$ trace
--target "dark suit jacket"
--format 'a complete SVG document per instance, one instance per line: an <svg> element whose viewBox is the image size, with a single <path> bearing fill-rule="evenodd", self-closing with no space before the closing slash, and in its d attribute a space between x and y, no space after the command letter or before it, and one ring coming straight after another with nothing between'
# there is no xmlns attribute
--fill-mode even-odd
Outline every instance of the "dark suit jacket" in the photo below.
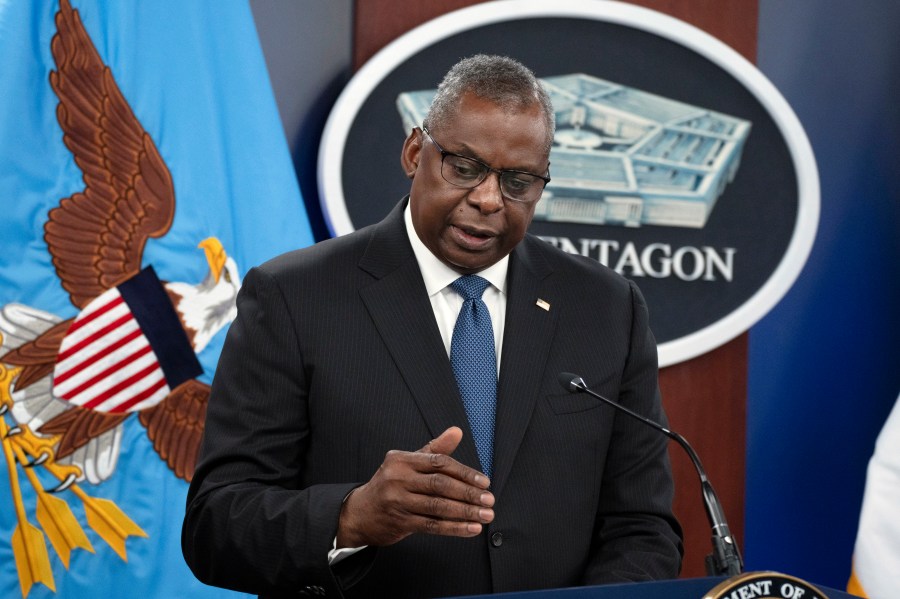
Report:
<svg viewBox="0 0 900 599"><path fill-rule="evenodd" d="M200 460L189 493L182 545L189 565L203 582L266 595L291 595L310 584L350 597L433 597L676 577L681 559L680 529L671 512L672 484L665 437L588 396L565 393L556 379L561 370L580 374L593 389L653 419L664 421L658 393L656 350L644 302L636 286L596 262L564 253L528 235L510 255L507 311L497 403L494 461L495 521L476 539L413 535L391 547L367 549L330 569L327 563L343 497L371 477L389 449L416 450L453 424L466 433L454 457L477 470L479 463L455 380L402 220L403 201L384 221L354 233L279 257L249 272L238 297L239 313L228 334L213 384ZM547 311L536 304L541 298L551 306Z"/></svg>

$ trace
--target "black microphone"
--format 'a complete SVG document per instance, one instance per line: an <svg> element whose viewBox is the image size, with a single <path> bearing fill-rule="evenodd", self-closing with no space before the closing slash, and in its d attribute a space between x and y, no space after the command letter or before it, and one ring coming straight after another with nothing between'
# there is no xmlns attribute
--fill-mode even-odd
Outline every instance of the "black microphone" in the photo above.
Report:
<svg viewBox="0 0 900 599"><path fill-rule="evenodd" d="M708 519L712 529L713 554L706 556L706 573L711 576L732 576L743 572L743 565L739 550L729 528L719 499L710 482L697 454L683 436L589 389L582 378L572 373L560 372L558 379L563 388L572 393L585 393L619 410L659 431L678 443L687 452L700 478L701 490Z"/></svg>

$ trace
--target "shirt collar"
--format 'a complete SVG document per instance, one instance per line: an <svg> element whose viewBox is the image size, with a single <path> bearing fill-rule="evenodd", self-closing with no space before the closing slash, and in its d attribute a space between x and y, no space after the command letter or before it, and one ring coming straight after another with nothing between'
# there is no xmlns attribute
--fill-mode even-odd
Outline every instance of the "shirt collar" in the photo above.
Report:
<svg viewBox="0 0 900 599"><path fill-rule="evenodd" d="M462 275L439 260L423 243L416 232L413 225L409 201L404 211L404 219L407 233L424 281L429 298L438 293ZM476 274L489 281L496 289L505 294L506 283L509 260L508 254L496 263Z"/></svg>

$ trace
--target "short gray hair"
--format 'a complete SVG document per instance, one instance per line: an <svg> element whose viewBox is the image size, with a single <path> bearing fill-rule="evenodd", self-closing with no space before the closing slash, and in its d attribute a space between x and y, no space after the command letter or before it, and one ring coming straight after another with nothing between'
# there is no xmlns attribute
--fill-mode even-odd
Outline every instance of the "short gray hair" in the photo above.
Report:
<svg viewBox="0 0 900 599"><path fill-rule="evenodd" d="M463 94L471 93L480 98L491 102L505 110L518 111L533 106L536 102L541 108L547 131L546 150L548 154L552 145L555 126L554 112L549 95L530 69L514 59L504 56L478 54L464 59L454 65L443 78L423 123L426 128L432 129L439 128L457 114Z"/></svg>

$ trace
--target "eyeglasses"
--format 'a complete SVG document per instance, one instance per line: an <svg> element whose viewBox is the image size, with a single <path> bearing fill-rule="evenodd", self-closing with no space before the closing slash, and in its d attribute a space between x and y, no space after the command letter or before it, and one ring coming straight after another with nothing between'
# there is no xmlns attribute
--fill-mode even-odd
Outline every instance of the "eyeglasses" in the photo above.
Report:
<svg viewBox="0 0 900 599"><path fill-rule="evenodd" d="M476 159L445 151L424 126L422 130L432 141L442 156L441 173L444 180L451 184L462 188L471 189L481 184L492 171L499 175L499 184L502 195L507 199L516 202L526 204L534 203L540 198L545 186L551 179L547 177L523 171L513 170L498 170Z"/></svg>

